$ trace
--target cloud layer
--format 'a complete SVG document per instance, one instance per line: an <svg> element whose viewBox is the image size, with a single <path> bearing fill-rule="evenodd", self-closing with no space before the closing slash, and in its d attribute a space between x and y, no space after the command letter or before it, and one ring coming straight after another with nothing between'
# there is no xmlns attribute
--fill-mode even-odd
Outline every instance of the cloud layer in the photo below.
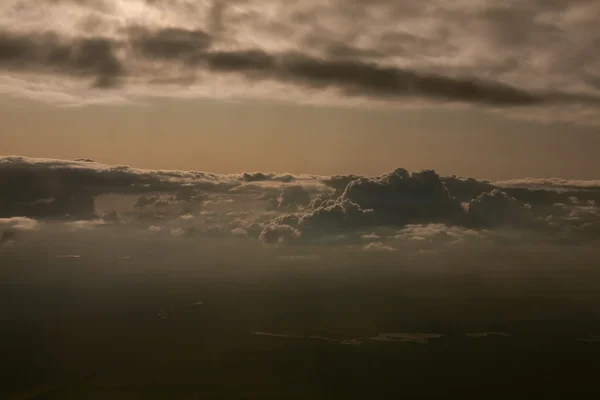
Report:
<svg viewBox="0 0 600 400"><path fill-rule="evenodd" d="M439 245L445 246L472 241L519 241L576 244L600 239L600 187L597 181L540 180L528 179L499 183L452 176L443 177L430 170L409 173L402 167L377 177L363 177L354 175L314 176L258 172L224 175L195 171L145 170L122 166L111 166L88 160L75 161L16 157L0 157L0 228L6 232L5 242L19 232L40 229L47 223L59 223L65 230L87 231L109 226L152 234L180 237L228 237L240 240L257 240L269 245L313 245L338 244L355 246L369 252L389 252L408 246L424 250Z"/></svg>
<svg viewBox="0 0 600 400"><path fill-rule="evenodd" d="M600 60L596 49L600 48L599 7L596 1L512 1L499 4L489 1L458 1L451 5L435 0L417 2L379 0L369 3L341 1L293 1L289 2L240 0L232 1L140 0L52 1L10 0L0 5L0 88L6 92L42 96L41 91L70 102L90 101L94 98L114 99L106 90L120 97L155 95L285 98L302 101L315 97L346 104L364 100L374 104L395 105L418 102L465 103L502 109L525 108L530 118L554 110L550 115L583 123L598 123L593 113L600 103Z"/></svg>

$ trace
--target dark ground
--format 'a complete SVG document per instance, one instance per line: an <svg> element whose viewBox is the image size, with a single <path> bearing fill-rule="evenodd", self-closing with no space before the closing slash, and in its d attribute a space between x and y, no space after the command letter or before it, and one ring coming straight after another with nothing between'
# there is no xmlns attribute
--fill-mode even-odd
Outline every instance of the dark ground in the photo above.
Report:
<svg viewBox="0 0 600 400"><path fill-rule="evenodd" d="M290 267L277 270L256 268L252 273L235 274L231 265L197 270L183 266L174 273L164 260L135 258L116 261L57 258L24 252L4 253L2 262L0 321L1 370L0 399L184 399L221 398L244 399L279 398L325 399L452 398L505 399L553 398L560 399L596 398L600 393L600 343L587 343L576 340L600 333L600 324L592 299L569 302L546 295L534 283L524 296L499 297L490 290L468 291L465 285L478 278L470 272L458 272L435 279L425 273L347 266L341 275L338 267L321 260L323 268L310 270ZM356 346L309 339L254 336L252 331L325 336L341 340L387 332L434 332L446 335L427 344L367 341ZM499 331L509 333L511 337L466 338L464 332Z"/></svg>

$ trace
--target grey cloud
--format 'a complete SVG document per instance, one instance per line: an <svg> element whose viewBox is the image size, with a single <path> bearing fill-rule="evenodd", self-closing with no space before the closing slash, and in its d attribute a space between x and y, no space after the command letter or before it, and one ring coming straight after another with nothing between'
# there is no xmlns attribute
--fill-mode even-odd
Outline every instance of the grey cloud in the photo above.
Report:
<svg viewBox="0 0 600 400"><path fill-rule="evenodd" d="M407 225L397 232L396 238L412 240L416 242L435 243L435 244L444 243L460 243L467 239L478 239L485 235L480 230L470 229L458 226L452 226L435 223L431 224Z"/></svg>
<svg viewBox="0 0 600 400"><path fill-rule="evenodd" d="M504 192L498 189L494 189L489 193L483 193L479 196L471 201L469 205L468 216L473 219L476 224L481 226L492 227L500 225L510 225L525 226L532 220L531 207L518 201Z"/></svg>
<svg viewBox="0 0 600 400"><path fill-rule="evenodd" d="M189 30L181 28L167 28L154 31L151 31L144 27L133 27L129 29L130 36L129 41L133 48L147 58L152 59L177 59L183 62L189 61L190 62L210 46L212 40L210 35L201 30Z"/></svg>
<svg viewBox="0 0 600 400"><path fill-rule="evenodd" d="M485 192L490 192L494 189L498 189L523 202L536 206L550 206L556 203L568 203L574 197L581 201L593 201L600 204L600 184L596 181L582 181L558 179L522 179L500 182L483 181L470 178L462 178L454 176L449 176L441 178L452 195L462 201L468 202Z"/></svg>
<svg viewBox="0 0 600 400"><path fill-rule="evenodd" d="M345 175L334 175L329 177L325 177L322 181L324 184L332 188L341 195L349 183L362 177L358 175L352 174Z"/></svg>
<svg viewBox="0 0 600 400"><path fill-rule="evenodd" d="M373 252L394 252L398 250L393 247L379 242L373 242L364 246L363 249L364 251Z"/></svg>
<svg viewBox="0 0 600 400"><path fill-rule="evenodd" d="M49 71L60 74L71 74L75 76L94 77L93 85L102 88L116 85L119 77L125 74L125 69L116 54L118 45L110 39L104 38L84 38L69 40L51 33L26 35L4 31L0 31L0 66L6 69L18 71L43 72Z"/></svg>
<svg viewBox="0 0 600 400"><path fill-rule="evenodd" d="M374 224L373 210L365 210L359 205L347 199L340 198L332 204L323 205L301 216L298 221L298 226L305 232L311 236L321 236L338 231L348 231Z"/></svg>
<svg viewBox="0 0 600 400"><path fill-rule="evenodd" d="M34 219L22 217L2 218L0 216L0 248L6 243L16 241L22 232L34 230L38 227L38 222Z"/></svg>
<svg viewBox="0 0 600 400"><path fill-rule="evenodd" d="M0 157L0 217L21 216L45 217L70 215L75 218L88 218L94 215L95 208L94 201L95 197L104 194L136 194L152 196L158 193L168 194L168 201L185 202L204 200L204 193L224 193L236 188L238 194L246 189L240 189L244 182L230 175L221 175L192 171L141 170L124 166L111 166L92 162L43 159L34 159L19 157ZM156 203L160 198L143 197L138 205ZM277 174L264 174L265 179L279 179Z"/></svg>
<svg viewBox="0 0 600 400"><path fill-rule="evenodd" d="M308 241L337 233L343 233L353 240L362 232L377 227L393 226L402 227L412 224L445 224L449 226L462 226L460 229L505 228L519 229L555 236L557 241L564 235L578 238L575 240L594 239L595 223L600 222L600 211L594 200L579 200L578 196L582 197L595 191L588 191L581 182L578 191L532 190L524 188L498 188L491 183L470 178L440 177L433 171L423 171L410 174L401 168L376 178L338 175L321 180L337 188L337 193L332 197L326 194L321 194L313 199L306 209L295 213L282 215L274 220L276 224L290 226L302 232L301 240ZM452 234L451 240L458 240L458 234ZM347 186L342 192L339 187L343 183ZM565 199L565 203L556 201Z"/></svg>
<svg viewBox="0 0 600 400"><path fill-rule="evenodd" d="M17 235L15 230L13 229L7 229L9 230L4 230L0 236L0 248L6 242L8 242L15 239Z"/></svg>
<svg viewBox="0 0 600 400"><path fill-rule="evenodd" d="M559 93L546 93L536 94L500 83L475 79L464 79L424 73L395 67L386 67L358 60L318 59L302 53L273 54L257 49L229 51L207 50L212 42L210 36L203 31L173 28L151 31L138 27L130 28L129 44L148 61L157 59L176 62L195 68L205 68L213 72L242 74L249 79L271 79L315 89L333 87L342 90L346 95L389 98L423 97L446 101L456 101L506 106L531 105L560 101L597 102L596 97L575 96ZM96 75L94 85L98 87L110 87L116 84L119 77L125 75L126 68L114 51L123 44L103 38L80 39L70 42L54 37L21 36L4 32L0 37L0 62L10 68L49 68L53 71L61 69L76 75Z"/></svg>
<svg viewBox="0 0 600 400"><path fill-rule="evenodd" d="M301 208L308 205L311 201L309 192L302 186L295 185L293 186L287 186L282 190L280 195L276 200L278 209L295 208Z"/></svg>
<svg viewBox="0 0 600 400"><path fill-rule="evenodd" d="M277 181L286 182L292 182L295 178L293 175L289 174L263 173L265 172L244 172L240 175L234 175L236 179L238 179L247 182L257 182L273 180Z"/></svg>
<svg viewBox="0 0 600 400"><path fill-rule="evenodd" d="M147 228L149 224L167 224L170 229L182 229L195 235L214 234L230 236L243 230L248 238L258 238L265 242L321 243L326 237L344 235L346 243L364 244L364 234L376 233L383 241L398 236L397 230L413 225L440 225L467 230L496 229L518 230L559 242L569 243L598 239L600 212L596 182L550 180L552 187L500 187L491 182L453 176L441 177L433 171L409 172L401 168L374 178L346 175L325 177L255 172L225 175L194 171L141 170L125 166L113 166L87 161L78 161L0 157L0 217L65 218L79 220L98 220L129 223ZM450 241L459 240L459 235L449 234Z"/></svg>
<svg viewBox="0 0 600 400"><path fill-rule="evenodd" d="M266 225L260 234L259 239L267 244L275 244L288 241L292 241L300 237L300 232L292 227L288 225Z"/></svg>
<svg viewBox="0 0 600 400"><path fill-rule="evenodd" d="M219 85L255 86L256 82L269 81L290 87L300 97L309 95L306 91L328 90L327 95L343 102L348 98L365 98L396 106L414 98L443 102L460 102L504 108L515 116L536 118L538 114L513 112L512 107L527 106L558 109L565 105L575 105L580 108L581 121L574 115L572 121L584 123L583 116L599 106L597 54L594 50L600 43L597 3L591 1L543 2L535 0L494 3L490 1L448 3L435 0L419 2L370 1L368 5L357 1L299 2L254 1L250 0L194 2L179 0L139 1L138 7L124 7L117 0L93 1L65 1L44 1L60 20L72 6L75 26L48 19L38 13L19 13L12 5L0 6L0 15L9 15L1 22L6 26L0 38L0 67L26 80L22 73L57 74L65 78L92 78L96 87L113 87L119 84L145 87L143 93L162 90L161 84L179 83L203 85L219 75ZM91 31L84 27L91 19L104 28ZM21 1L21 7L32 10L39 2ZM278 96L267 89L257 96ZM237 74L239 79L227 79L226 74ZM563 113L551 114L564 119ZM93 37L94 32L107 37Z"/></svg>
<svg viewBox="0 0 600 400"><path fill-rule="evenodd" d="M158 201L159 197L156 195L145 195L140 197L139 197L135 204L134 203L134 207L145 207L145 206L154 204Z"/></svg>
<svg viewBox="0 0 600 400"><path fill-rule="evenodd" d="M545 97L499 83L473 79L460 79L431 74L425 74L410 70L393 67L385 67L357 60L335 60L319 59L303 54L270 54L261 50L245 50L241 51L213 51L205 53L198 58L198 65L205 64L210 70L218 72L233 72L241 74L250 79L271 79L315 89L330 87L341 89L347 96L360 96L386 98L426 97L444 101L456 101L494 105L531 105L540 104L546 101ZM564 95L546 94L560 100Z"/></svg>
<svg viewBox="0 0 600 400"><path fill-rule="evenodd" d="M403 224L435 220L440 221L462 211L460 203L452 197L438 175L433 171L423 171L410 174L405 169L401 168L377 178L363 178L350 182L342 195L341 199L354 202L364 209L373 209L380 220L395 224Z"/></svg>
<svg viewBox="0 0 600 400"><path fill-rule="evenodd" d="M525 178L521 179L517 179L495 182L495 185L506 188L542 189L561 191L577 190L600 191L600 180L586 181L562 179L558 178L548 178L544 179L536 178Z"/></svg>

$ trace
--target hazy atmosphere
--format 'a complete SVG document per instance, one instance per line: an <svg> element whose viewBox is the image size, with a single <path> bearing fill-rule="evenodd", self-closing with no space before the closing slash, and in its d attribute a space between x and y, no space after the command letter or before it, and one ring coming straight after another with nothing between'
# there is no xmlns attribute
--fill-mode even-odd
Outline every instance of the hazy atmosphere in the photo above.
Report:
<svg viewBox="0 0 600 400"><path fill-rule="evenodd" d="M13 399L390 398L579 398L597 391L597 362L600 350L600 4L596 1L373 1L5 0L0 3L0 338L0 397Z"/></svg>

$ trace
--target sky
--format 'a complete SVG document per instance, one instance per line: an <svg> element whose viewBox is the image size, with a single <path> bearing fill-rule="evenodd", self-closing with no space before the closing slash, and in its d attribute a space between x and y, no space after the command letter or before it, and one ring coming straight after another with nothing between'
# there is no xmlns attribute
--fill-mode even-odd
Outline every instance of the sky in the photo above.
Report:
<svg viewBox="0 0 600 400"><path fill-rule="evenodd" d="M379 0L365 5L354 1L264 1L110 0L52 1L8 0L0 4L0 115L4 124L0 144L4 155L69 159L90 158L100 162L155 169L196 169L221 173L256 171L325 174L350 173L376 175L401 167L411 170L434 169L441 173L492 179L512 179L520 177L594 179L600 163L593 150L599 146L600 62L597 1L512 1L500 3L482 0L404 2Z"/></svg>
<svg viewBox="0 0 600 400"><path fill-rule="evenodd" d="M73 390L89 384L89 391L141 390L144 383L161 386L154 396L185 382L211 390L220 383L230 391L250 385L253 392L271 376L280 385L317 391L306 398L321 398L328 386L371 398L381 379L389 377L388 387L404 390L397 377L403 377L423 398L423 387L446 392L450 381L479 390L467 376L477 376L480 387L523 391L520 382L562 398L577 397L563 378L571 375L573 388L597 387L594 364L600 329L600 2L595 0L1 0L0 5L0 317L0 369L13 393L36 393L36 384L62 398L74 378ZM496 383L478 379L489 372ZM471 370L452 364L461 358ZM10 395L0 384L0 399Z"/></svg>

